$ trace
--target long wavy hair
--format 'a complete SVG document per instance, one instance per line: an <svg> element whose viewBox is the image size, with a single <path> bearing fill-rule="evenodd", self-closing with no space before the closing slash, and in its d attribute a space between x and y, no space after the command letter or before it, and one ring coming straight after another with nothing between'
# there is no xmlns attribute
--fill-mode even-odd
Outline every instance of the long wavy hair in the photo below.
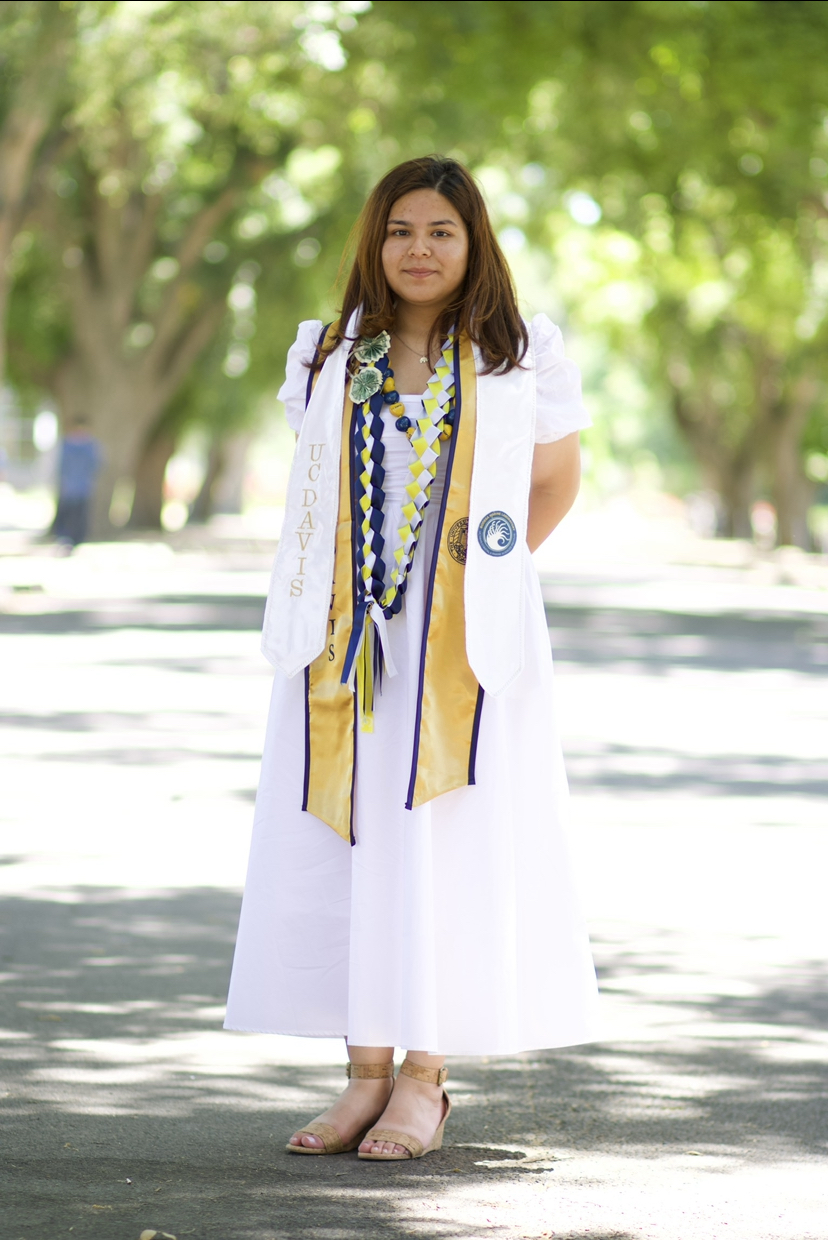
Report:
<svg viewBox="0 0 828 1240"><path fill-rule="evenodd" d="M345 340L345 331L352 313L362 304L361 336L369 337L395 329L395 299L383 272L382 253L388 222L394 203L407 194L421 189L435 190L448 200L460 215L468 233L469 250L467 274L458 292L433 325L428 344L430 351L439 346L453 327L469 336L482 352L485 373L504 373L519 365L528 345L527 331L519 312L511 272L496 239L482 194L468 170L455 159L436 155L405 161L388 172L371 192L354 230L355 256L346 285L337 329L329 338L327 352L331 352Z"/></svg>

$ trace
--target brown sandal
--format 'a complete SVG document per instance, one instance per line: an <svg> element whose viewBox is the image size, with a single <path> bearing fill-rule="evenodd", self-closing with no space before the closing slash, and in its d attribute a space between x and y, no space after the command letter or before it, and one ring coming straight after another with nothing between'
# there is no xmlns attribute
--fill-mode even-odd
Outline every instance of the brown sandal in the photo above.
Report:
<svg viewBox="0 0 828 1240"><path fill-rule="evenodd" d="M320 1137L324 1143L322 1148L288 1144L284 1147L288 1153L315 1155L330 1155L353 1151L364 1140L368 1129L364 1130L346 1145L334 1126L322 1121L312 1121L293 1135L299 1136L306 1134ZM349 1079L379 1079L393 1077L394 1073L393 1061L385 1064L367 1064L363 1065L349 1063L346 1067L346 1074Z"/></svg>
<svg viewBox="0 0 828 1240"><path fill-rule="evenodd" d="M386 1161L419 1158L430 1152L438 1150L442 1147L445 1125L451 1111L451 1103L448 1093L443 1089L443 1100L445 1104L445 1112L430 1144L425 1149L418 1139L408 1134L388 1129L372 1129L366 1132L361 1139L377 1142L387 1141L403 1146L408 1153L359 1153L358 1158L366 1160L381 1160ZM447 1068L431 1069L423 1067L406 1058L400 1068L400 1073L421 1081L442 1086L448 1076Z"/></svg>

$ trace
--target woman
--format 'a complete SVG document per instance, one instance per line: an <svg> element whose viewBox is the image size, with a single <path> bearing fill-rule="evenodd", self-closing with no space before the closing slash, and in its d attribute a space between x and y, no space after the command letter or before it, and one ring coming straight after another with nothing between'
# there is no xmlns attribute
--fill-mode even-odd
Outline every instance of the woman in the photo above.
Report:
<svg viewBox="0 0 828 1240"><path fill-rule="evenodd" d="M226 1027L318 1037L346 1036L349 1085L330 1109L289 1139L289 1152L320 1155L358 1148L361 1159L412 1158L439 1147L450 1104L443 1088L445 1055L496 1055L583 1042L595 1036L596 985L588 943L571 880L562 817L567 789L553 713L551 653L539 584L530 556L572 506L579 484L578 430L587 425L576 367L565 358L559 331L542 315L525 325L480 193L467 170L451 158L429 157L403 163L380 180L363 211L358 247L338 324L301 323L280 395L298 442L265 620L264 649L276 672ZM394 1046L408 1051L399 1076L393 1080Z"/></svg>

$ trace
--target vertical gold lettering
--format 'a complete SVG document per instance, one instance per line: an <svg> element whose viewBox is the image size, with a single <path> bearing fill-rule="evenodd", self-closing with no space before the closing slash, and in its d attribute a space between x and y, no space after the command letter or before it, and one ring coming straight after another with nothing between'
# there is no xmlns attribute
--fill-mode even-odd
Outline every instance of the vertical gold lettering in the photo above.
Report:
<svg viewBox="0 0 828 1240"><path fill-rule="evenodd" d="M295 532L300 543L300 552L306 552L315 527L310 509L316 504L318 497L316 490L307 486L303 491L302 507L306 509L304 516ZM311 464L308 469L308 482L317 483L321 473L321 458L325 443L309 444ZM307 555L299 555L296 575L290 583L290 596L297 597L303 594L303 580Z"/></svg>

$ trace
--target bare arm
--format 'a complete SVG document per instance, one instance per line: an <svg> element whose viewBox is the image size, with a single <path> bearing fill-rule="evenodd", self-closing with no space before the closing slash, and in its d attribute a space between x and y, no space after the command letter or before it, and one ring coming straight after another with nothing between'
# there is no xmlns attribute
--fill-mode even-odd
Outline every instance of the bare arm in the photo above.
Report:
<svg viewBox="0 0 828 1240"><path fill-rule="evenodd" d="M579 433L576 431L555 442L535 445L532 468L527 537L527 541L530 551L534 552L557 526L573 505L580 486L580 452Z"/></svg>

